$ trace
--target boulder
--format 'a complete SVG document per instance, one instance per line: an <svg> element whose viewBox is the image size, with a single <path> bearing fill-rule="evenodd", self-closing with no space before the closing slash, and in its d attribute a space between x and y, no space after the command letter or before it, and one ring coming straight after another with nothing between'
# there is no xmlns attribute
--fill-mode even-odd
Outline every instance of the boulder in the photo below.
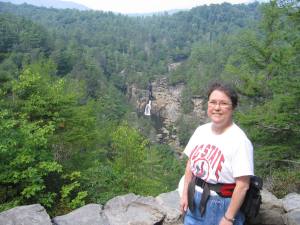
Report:
<svg viewBox="0 0 300 225"><path fill-rule="evenodd" d="M104 208L104 214L108 219L109 225L152 225L156 224L157 225L162 224L164 219L167 216L160 210L155 198L151 197L144 197L136 195L131 193L126 195L120 196L115 197L107 202Z"/></svg>
<svg viewBox="0 0 300 225"><path fill-rule="evenodd" d="M171 192L160 194L160 195L156 197L156 200L160 208L160 209L166 216L163 224L173 225L178 224L182 224L178 222L182 221L181 220L181 213L179 208L180 198L179 194L177 190Z"/></svg>
<svg viewBox="0 0 300 225"><path fill-rule="evenodd" d="M108 222L106 218L103 214L102 206L97 204L88 204L67 214L62 216L58 216L54 218L53 217L53 221L54 225L108 225Z"/></svg>
<svg viewBox="0 0 300 225"><path fill-rule="evenodd" d="M288 212L298 209L300 209L300 195L296 193L290 193L287 195L282 199L283 207L284 208L286 212Z"/></svg>
<svg viewBox="0 0 300 225"><path fill-rule="evenodd" d="M44 207L39 204L35 204L31 205L19 206L6 211L0 213L0 225L52 225L52 223L50 217L47 213Z"/></svg>
<svg viewBox="0 0 300 225"><path fill-rule="evenodd" d="M283 216L285 223L285 224L290 225L300 225L300 209L298 209L287 213Z"/></svg>
<svg viewBox="0 0 300 225"><path fill-rule="evenodd" d="M296 193L291 193L287 195L282 199L283 205L284 208L287 213L283 215L283 218L285 222L285 224L292 225L300 225L300 195Z"/></svg>

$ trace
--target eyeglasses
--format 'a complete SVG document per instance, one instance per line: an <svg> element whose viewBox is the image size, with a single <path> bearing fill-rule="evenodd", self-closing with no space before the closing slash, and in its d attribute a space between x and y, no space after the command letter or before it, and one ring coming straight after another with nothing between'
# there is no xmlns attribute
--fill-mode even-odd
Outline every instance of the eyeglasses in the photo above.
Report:
<svg viewBox="0 0 300 225"><path fill-rule="evenodd" d="M212 107L216 107L217 105L221 107L219 108L225 109L230 107L231 105L232 107L232 104L227 102L219 101L220 102L213 100L209 101L208 100L208 105Z"/></svg>

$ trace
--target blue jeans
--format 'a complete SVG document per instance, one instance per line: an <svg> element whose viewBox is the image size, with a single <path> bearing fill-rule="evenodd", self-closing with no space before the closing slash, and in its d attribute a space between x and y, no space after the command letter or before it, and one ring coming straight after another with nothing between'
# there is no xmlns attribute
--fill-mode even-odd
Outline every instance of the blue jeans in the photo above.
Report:
<svg viewBox="0 0 300 225"><path fill-rule="evenodd" d="M225 198L218 196L210 196L207 202L206 209L204 215L201 217L199 209L200 202L202 194L201 192L195 191L194 202L195 200L195 208L194 212L192 212L188 209L185 216L184 221L184 225L218 225L220 221L224 215L228 207L231 200L231 198ZM239 211L235 217L234 225L243 225L245 220L245 217L243 213Z"/></svg>

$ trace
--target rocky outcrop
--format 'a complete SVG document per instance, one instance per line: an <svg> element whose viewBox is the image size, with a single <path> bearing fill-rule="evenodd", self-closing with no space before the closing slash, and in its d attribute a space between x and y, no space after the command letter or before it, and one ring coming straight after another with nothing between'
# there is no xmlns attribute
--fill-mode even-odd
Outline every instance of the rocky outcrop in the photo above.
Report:
<svg viewBox="0 0 300 225"><path fill-rule="evenodd" d="M153 98L151 102L151 117L156 118L160 118L157 120L162 122L158 127L157 132L158 132L156 141L162 143L168 144L180 153L182 150L177 135L177 130L176 123L179 119L184 120L194 121L198 124L207 120L205 112L203 108L203 99L196 96L192 98L193 110L187 114L183 114L181 105L182 101L182 93L184 89L184 84L179 84L172 86L168 85L167 78L162 78L151 83L152 87L152 92ZM146 106L149 100L149 91L144 89L140 89L133 85L128 88L127 96L132 105L136 106L136 110L139 114L143 114Z"/></svg>
<svg viewBox="0 0 300 225"><path fill-rule="evenodd" d="M107 216L110 225L144 224L148 225L160 223L164 220L165 214L161 211L156 203L155 198L151 197L145 197L139 196L132 194L127 194L129 195L119 196L107 202L104 208L105 215Z"/></svg>
<svg viewBox="0 0 300 225"><path fill-rule="evenodd" d="M89 204L73 211L66 215L60 216L55 217L53 220L53 224L56 225L99 225L103 224L104 225L109 224L108 220L104 214L102 205L96 204Z"/></svg>
<svg viewBox="0 0 300 225"><path fill-rule="evenodd" d="M287 213L284 214L283 219L285 224L294 225L299 225L300 223L300 203L299 194L295 193L290 193L282 199L284 209L285 209Z"/></svg>
<svg viewBox="0 0 300 225"><path fill-rule="evenodd" d="M54 217L51 222L50 218L43 207L39 204L17 207L0 213L0 225L129 225L179 225L183 224L179 208L179 195L177 190L171 192L162 194L156 197L145 197L136 195L131 193L126 195L116 197L107 202L104 206L96 204L89 204L73 211L66 215ZM282 199L278 199L266 190L262 190L262 199L263 203L259 214L256 219L246 224L269 225L300 225L300 195L296 193L289 194Z"/></svg>
<svg viewBox="0 0 300 225"><path fill-rule="evenodd" d="M178 208L179 202L179 196L177 191L172 191L174 192L165 193L158 196L156 198L151 196L145 197L137 195L131 193L126 195L116 197L107 202L104 207L97 204L89 204L73 211L66 215L54 217L51 222L50 218L43 207L39 204L17 207L4 212L0 213L0 225L129 225L158 225L162 224L171 225L176 225L180 224L180 212Z"/></svg>
<svg viewBox="0 0 300 225"><path fill-rule="evenodd" d="M0 213L0 225L52 225L52 223L50 217L47 213L45 209L39 204L33 204L35 205L20 206Z"/></svg>

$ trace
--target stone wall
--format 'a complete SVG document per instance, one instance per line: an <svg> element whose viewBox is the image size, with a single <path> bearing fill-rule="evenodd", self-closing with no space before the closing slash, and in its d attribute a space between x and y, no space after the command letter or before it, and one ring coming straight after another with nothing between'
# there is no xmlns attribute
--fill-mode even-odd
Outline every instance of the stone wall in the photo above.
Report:
<svg viewBox="0 0 300 225"><path fill-rule="evenodd" d="M156 197L145 197L136 195L131 193L126 195L116 197L108 201L104 206L97 204L89 204L73 211L66 215L58 216L51 219L44 208L38 204L17 207L0 213L0 225L179 225L183 224L181 215L179 209L180 198L177 190L170 192L161 194ZM246 224L265 225L300 225L300 195L296 193L290 193L282 199L278 199L266 190L262 190L262 206L258 216Z"/></svg>

